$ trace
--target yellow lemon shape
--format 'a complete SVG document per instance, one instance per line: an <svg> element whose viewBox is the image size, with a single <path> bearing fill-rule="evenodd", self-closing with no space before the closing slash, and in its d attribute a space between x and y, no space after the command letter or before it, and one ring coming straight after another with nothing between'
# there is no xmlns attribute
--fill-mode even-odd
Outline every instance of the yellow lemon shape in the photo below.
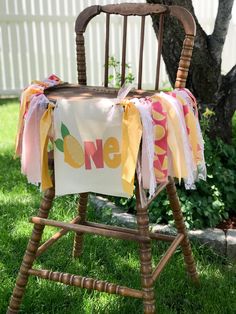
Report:
<svg viewBox="0 0 236 314"><path fill-rule="evenodd" d="M154 169L155 175L157 179L162 180L163 180L165 176L164 173L157 169Z"/></svg>
<svg viewBox="0 0 236 314"><path fill-rule="evenodd" d="M162 149L160 146L156 145L155 146L155 153L159 155L162 155L166 153L166 150Z"/></svg>
<svg viewBox="0 0 236 314"><path fill-rule="evenodd" d="M64 150L64 161L74 168L80 168L84 163L84 154L83 149L79 142L72 136L70 135L66 135L64 138L64 146L63 144Z"/></svg>
<svg viewBox="0 0 236 314"><path fill-rule="evenodd" d="M162 170L167 170L168 164L168 159L166 155L163 161L162 168Z"/></svg>
<svg viewBox="0 0 236 314"><path fill-rule="evenodd" d="M158 112L154 110L153 109L152 114L154 119L158 121L160 121L166 118L165 116Z"/></svg>
<svg viewBox="0 0 236 314"><path fill-rule="evenodd" d="M159 125L155 125L154 128L154 132L155 140L161 140L164 136L165 134L165 130L163 126Z"/></svg>

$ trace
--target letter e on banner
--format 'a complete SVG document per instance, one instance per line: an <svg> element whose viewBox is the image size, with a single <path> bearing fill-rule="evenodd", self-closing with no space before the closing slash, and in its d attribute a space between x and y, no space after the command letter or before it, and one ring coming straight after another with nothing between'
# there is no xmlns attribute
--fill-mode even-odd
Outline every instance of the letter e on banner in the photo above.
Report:
<svg viewBox="0 0 236 314"><path fill-rule="evenodd" d="M116 168L120 166L121 162L121 157L119 143L117 139L113 137L110 137L105 141L103 151L103 156L105 164L110 168Z"/></svg>

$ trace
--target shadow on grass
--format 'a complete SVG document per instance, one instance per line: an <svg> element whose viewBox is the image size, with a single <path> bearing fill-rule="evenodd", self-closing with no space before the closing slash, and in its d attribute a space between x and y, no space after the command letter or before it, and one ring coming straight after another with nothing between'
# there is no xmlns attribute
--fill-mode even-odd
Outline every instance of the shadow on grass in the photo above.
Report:
<svg viewBox="0 0 236 314"><path fill-rule="evenodd" d="M194 249L202 285L198 288L192 285L185 273L182 256L179 249L158 280L155 288L157 307L160 313L228 313L233 314L236 305L235 296L235 290L236 270L231 264L222 265L223 259L205 248L199 247ZM107 239L96 236L86 235L84 255L79 259L71 259L73 237L70 233L51 248L36 261L35 267L78 274L84 276L97 278L139 289L139 276L138 272L139 266L137 251L137 245L117 240ZM57 283L49 282L31 277L22 306L23 313L45 313L47 308L52 313L142 313L142 301L134 299L119 297L65 286ZM23 237L11 240L12 253L18 251L14 258L9 254L4 253L6 264L5 275L7 284L4 296L5 307L12 291L14 281L23 251L22 244L27 242L27 238ZM163 255L166 245L161 244L153 248L154 255Z"/></svg>
<svg viewBox="0 0 236 314"><path fill-rule="evenodd" d="M19 97L9 97L7 98L0 98L0 106L3 105L11 105L13 103L18 103L19 101Z"/></svg>

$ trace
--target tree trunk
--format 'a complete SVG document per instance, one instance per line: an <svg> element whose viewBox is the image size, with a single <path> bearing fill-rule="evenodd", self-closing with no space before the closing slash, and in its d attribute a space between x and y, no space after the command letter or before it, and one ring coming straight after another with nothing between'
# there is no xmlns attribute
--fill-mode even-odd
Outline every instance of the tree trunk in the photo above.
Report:
<svg viewBox="0 0 236 314"><path fill-rule="evenodd" d="M197 31L195 41L192 60L187 81L187 86L193 93L197 99L200 107L200 112L204 112L207 107L214 111L215 115L212 118L209 134L211 137L220 136L225 142L230 143L232 138L232 117L236 109L236 66L226 75L221 75L221 58L223 47L229 24L233 2L235 0L219 0L218 12L213 33L208 36L204 31L196 18L191 0L147 0L148 3L157 3L167 5L178 5L183 6L190 11L195 19L197 27ZM181 27L175 19L170 17L166 17L162 53L171 84L174 85L176 73L184 35ZM153 25L156 35L158 32L158 18L153 16Z"/></svg>

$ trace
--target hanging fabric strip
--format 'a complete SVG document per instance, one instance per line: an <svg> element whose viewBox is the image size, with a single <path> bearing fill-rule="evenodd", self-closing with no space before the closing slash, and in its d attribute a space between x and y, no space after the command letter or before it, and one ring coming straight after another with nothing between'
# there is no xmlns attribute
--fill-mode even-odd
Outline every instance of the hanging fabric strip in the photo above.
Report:
<svg viewBox="0 0 236 314"><path fill-rule="evenodd" d="M153 97L152 111L152 115L154 127L154 161L153 165L155 173L156 179L158 183L167 182L168 178L168 166L167 143L167 139L168 135L167 128L167 112L164 104L158 97Z"/></svg>
<svg viewBox="0 0 236 314"><path fill-rule="evenodd" d="M131 99L131 100L139 111L141 118L143 128L142 137L142 147L140 157L141 159L140 168L142 179L143 188L149 190L149 198L155 193L157 183L156 181L153 164L154 164L154 139L153 120L151 112L152 108L152 102L150 98L142 98L140 99L136 98Z"/></svg>
<svg viewBox="0 0 236 314"><path fill-rule="evenodd" d="M122 173L122 182L124 191L130 195L134 194L133 193L134 187L134 178L139 148L142 135L142 126L140 118L139 112L133 103L127 100L120 103L124 106L124 110L122 122L122 146L121 151Z"/></svg>
<svg viewBox="0 0 236 314"><path fill-rule="evenodd" d="M22 136L24 124L24 117L28 109L32 95L38 94L42 94L43 92L43 88L37 85L31 85L23 91L21 98L21 102L19 116L18 123L16 140L15 149L15 154L16 156L20 156L21 154Z"/></svg>
<svg viewBox="0 0 236 314"><path fill-rule="evenodd" d="M32 82L22 93L21 98L21 102L19 115L17 131L15 146L15 156L20 156L22 152L22 137L24 126L24 119L27 114L30 104L31 100L35 95L42 94L44 93L44 89L55 85L61 84L63 82L56 75L52 74L47 78L42 81L36 81L38 80L32 81Z"/></svg>
<svg viewBox="0 0 236 314"><path fill-rule="evenodd" d="M37 185L41 182L41 171L40 148L40 122L41 118L46 110L49 102L47 98L44 94L39 94L32 98L30 106L26 116L24 126L22 138L22 143L21 166L21 172L27 176L28 182Z"/></svg>
<svg viewBox="0 0 236 314"><path fill-rule="evenodd" d="M49 103L48 108L43 115L40 121L40 141L41 161L41 190L44 191L49 188L53 186L49 173L48 164L48 153L47 151L49 139L49 133L52 123L52 114L54 106L53 104Z"/></svg>

